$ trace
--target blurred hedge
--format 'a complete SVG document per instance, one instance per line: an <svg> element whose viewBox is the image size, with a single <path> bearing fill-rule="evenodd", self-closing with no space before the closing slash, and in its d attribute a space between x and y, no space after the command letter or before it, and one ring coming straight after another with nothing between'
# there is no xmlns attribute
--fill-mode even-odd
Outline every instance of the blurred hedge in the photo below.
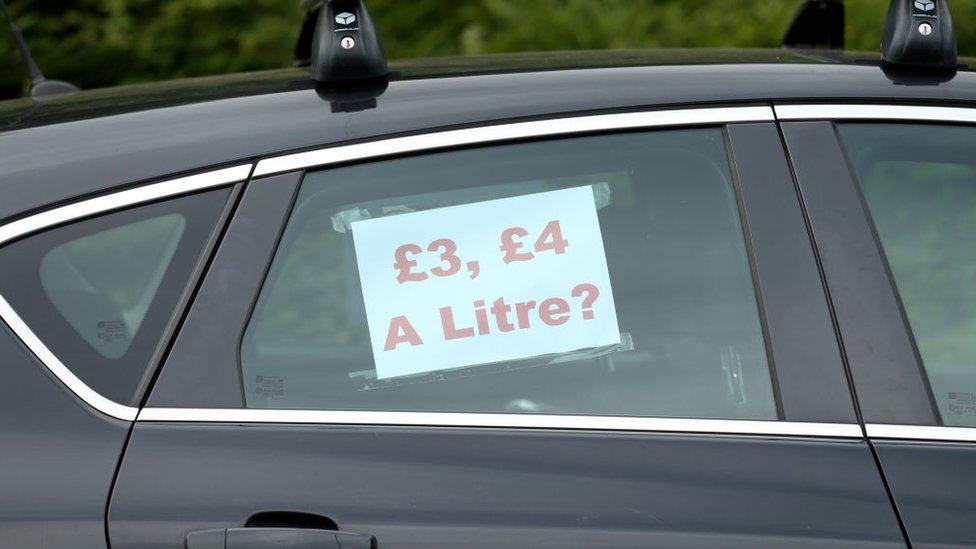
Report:
<svg viewBox="0 0 976 549"><path fill-rule="evenodd" d="M72 0L7 0L47 77L70 80L83 88L289 66L303 14L296 0ZM789 21L801 0L368 0L368 4L392 58L561 49L668 47L777 47ZM887 0L847 0L847 48L877 51ZM0 29L0 99L22 94L27 80L6 28ZM959 0L952 5L962 54L976 54L976 22L976 2Z"/></svg>

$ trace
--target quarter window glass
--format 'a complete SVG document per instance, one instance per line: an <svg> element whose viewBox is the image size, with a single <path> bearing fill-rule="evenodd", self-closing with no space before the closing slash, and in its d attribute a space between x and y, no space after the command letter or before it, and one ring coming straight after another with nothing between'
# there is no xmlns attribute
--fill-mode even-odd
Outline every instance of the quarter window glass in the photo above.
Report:
<svg viewBox="0 0 976 549"><path fill-rule="evenodd" d="M56 356L90 387L116 402L131 404L151 356L230 191L218 190L112 213L60 227L16 241L0 249L0 293Z"/></svg>
<svg viewBox="0 0 976 549"><path fill-rule="evenodd" d="M976 427L976 144L976 130L964 127L928 125L874 124L843 124L840 129L886 256L918 348L932 392L944 425Z"/></svg>
<svg viewBox="0 0 976 549"><path fill-rule="evenodd" d="M90 346L105 358L118 359L126 353L143 320L184 233L186 221L182 214L170 214L118 227L76 239L56 247L43 256L40 267L40 279L45 293L61 315ZM126 258L121 265L119 258Z"/></svg>
<svg viewBox="0 0 976 549"><path fill-rule="evenodd" d="M244 338L241 355L244 390L248 407L359 410L453 411L777 419L776 407L753 282L721 130L715 128L579 138L441 153L333 169L307 174Z"/></svg>

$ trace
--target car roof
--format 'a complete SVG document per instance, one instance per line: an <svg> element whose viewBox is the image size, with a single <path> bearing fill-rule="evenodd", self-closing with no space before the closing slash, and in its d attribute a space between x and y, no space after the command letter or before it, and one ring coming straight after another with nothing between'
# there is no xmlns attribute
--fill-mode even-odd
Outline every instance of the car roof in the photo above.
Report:
<svg viewBox="0 0 976 549"><path fill-rule="evenodd" d="M389 87L377 98L376 107L349 113L336 108L317 91L307 69L294 69L181 80L87 91L43 101L15 100L0 103L0 150L4 150L4 162L0 163L0 222L39 208L122 185L253 159L257 157L378 137L444 128L592 112L606 112L676 106L779 101L859 101L969 103L976 100L976 73L964 69L948 81L907 81L889 78L879 65L877 54L806 52L787 50L655 50L641 51L540 53L393 62Z"/></svg>
<svg viewBox="0 0 976 549"><path fill-rule="evenodd" d="M390 81L499 74L624 67L690 65L749 64L782 64L879 66L878 53L829 50L795 50L781 49L666 49L562 51L443 57L396 60L390 62ZM38 102L27 98L0 101L0 132L15 129L129 112L238 97L312 89L315 85L307 69L286 69L181 79L87 90Z"/></svg>

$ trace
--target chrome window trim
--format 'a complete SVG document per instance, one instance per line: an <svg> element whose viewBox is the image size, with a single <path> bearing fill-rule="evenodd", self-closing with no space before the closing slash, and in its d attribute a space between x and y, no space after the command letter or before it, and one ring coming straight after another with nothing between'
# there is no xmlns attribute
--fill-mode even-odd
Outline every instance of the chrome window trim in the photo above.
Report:
<svg viewBox="0 0 976 549"><path fill-rule="evenodd" d="M776 104L774 108L776 118L781 121L794 120L888 120L969 123L976 123L976 108L899 105L865 104L794 104L782 105Z"/></svg>
<svg viewBox="0 0 976 549"><path fill-rule="evenodd" d="M47 210L0 226L0 246L23 236L64 223L93 215L190 192L247 180L253 164L244 164L163 181L96 197ZM115 402L101 395L76 376L43 342L16 312L4 298L0 295L0 317L40 362L74 394L90 406L104 414L120 420L134 421L140 409Z"/></svg>
<svg viewBox="0 0 976 549"><path fill-rule="evenodd" d="M648 432L731 434L844 438L863 438L863 432L858 424L812 423L765 420L710 419L615 416L448 412L350 411L275 409L161 408L147 407L139 413L138 422L269 424L299 424L420 427L460 427Z"/></svg>
<svg viewBox="0 0 976 549"><path fill-rule="evenodd" d="M557 118L525 122L489 125L453 130L429 132L415 135L377 140L357 144L334 146L303 152L271 157L259 161L254 172L255 177L370 158L458 146L493 143L517 139L578 134L583 133L669 126L686 126L743 122L771 122L775 120L773 110L767 106L742 106L647 111Z"/></svg>
<svg viewBox="0 0 976 549"><path fill-rule="evenodd" d="M923 426L888 424L866 424L865 429L868 437L874 439L908 440L917 441L971 442L976 442L976 428L943 426Z"/></svg>

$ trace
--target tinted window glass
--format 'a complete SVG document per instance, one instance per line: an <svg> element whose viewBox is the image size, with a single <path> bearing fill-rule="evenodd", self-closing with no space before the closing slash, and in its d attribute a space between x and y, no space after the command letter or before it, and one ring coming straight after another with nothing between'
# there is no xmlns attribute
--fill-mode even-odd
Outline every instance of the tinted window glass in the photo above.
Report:
<svg viewBox="0 0 976 549"><path fill-rule="evenodd" d="M434 154L333 169L307 174L244 338L241 356L244 390L248 407L371 410L465 411L775 419L776 408L749 263L721 130L700 129L580 138Z"/></svg>
<svg viewBox="0 0 976 549"><path fill-rule="evenodd" d="M887 124L844 124L840 129L875 225L921 357L933 394L944 424L958 426L976 426L976 140L976 130L964 127Z"/></svg>
<svg viewBox="0 0 976 549"><path fill-rule="evenodd" d="M185 231L186 219L182 214L169 214L126 225L69 241L46 253L40 263L40 280L46 295L61 315L88 344L105 358L116 359L124 355L141 324ZM126 257L124 267L128 270L121 277L119 260Z"/></svg>
<svg viewBox="0 0 976 549"><path fill-rule="evenodd" d="M63 226L16 241L0 249L0 293L59 359L90 387L116 402L130 403L156 345L209 235L230 191L218 190L117 212Z"/></svg>

